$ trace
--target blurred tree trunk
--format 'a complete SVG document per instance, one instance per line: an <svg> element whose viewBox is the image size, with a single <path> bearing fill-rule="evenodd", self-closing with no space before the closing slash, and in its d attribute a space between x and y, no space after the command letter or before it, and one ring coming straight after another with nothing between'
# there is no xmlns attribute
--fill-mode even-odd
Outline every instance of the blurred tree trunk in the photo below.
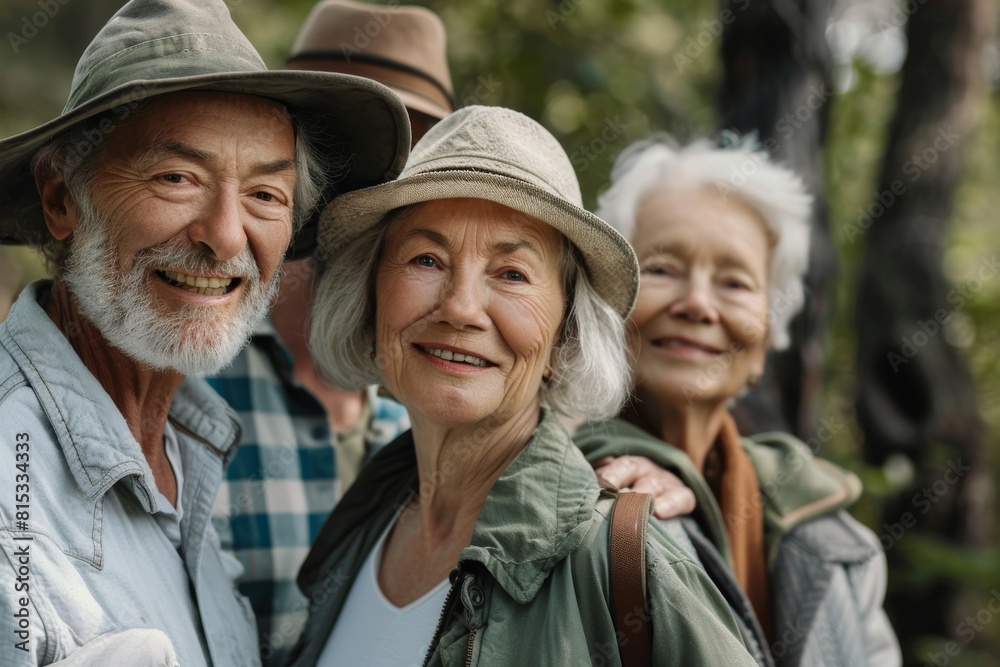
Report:
<svg viewBox="0 0 1000 667"><path fill-rule="evenodd" d="M975 130L984 101L984 48L995 21L993 0L927 0L909 17L906 28L909 51L904 65L874 203L852 229L866 240L856 300L857 364L856 404L859 422L864 432L864 455L875 464L893 455L905 455L916 465L915 483L886 505L884 520L894 526L908 513L916 520L915 533L935 535L960 548L984 546L991 526L991 482L983 424L972 379L956 348L948 342L947 321L964 307L969 292L963 287L953 289L943 274L942 261L954 197L959 184L964 147ZM886 604L905 649L920 635L937 635L957 639L953 606L958 586L938 576L909 577L906 542L889 550L890 570L897 576ZM973 277L985 259L962 269L961 274ZM924 664L913 655L906 664ZM916 496L930 488L932 497Z"/></svg>
<svg viewBox="0 0 1000 667"><path fill-rule="evenodd" d="M788 350L770 354L764 378L740 402L734 412L741 431L748 434L768 430L784 430L808 439L816 430L832 278L837 274L837 253L829 233L828 212L823 192L822 159L833 92L831 57L826 44L825 31L835 0L771 0L756 2L722 0L719 17L724 25L721 53L725 75L719 97L720 129L744 133L755 131L772 159L788 165L803 178L815 198L805 307L792 323L792 344Z"/></svg>

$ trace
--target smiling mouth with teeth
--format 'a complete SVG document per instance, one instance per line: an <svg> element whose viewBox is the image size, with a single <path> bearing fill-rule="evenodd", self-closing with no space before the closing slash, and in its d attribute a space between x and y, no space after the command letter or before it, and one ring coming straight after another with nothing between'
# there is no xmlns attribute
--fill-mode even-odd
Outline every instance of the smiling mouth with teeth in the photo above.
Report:
<svg viewBox="0 0 1000 667"><path fill-rule="evenodd" d="M478 367L485 367L493 365L481 358L445 350L420 346L416 346L426 353L444 360L457 363L461 363Z"/></svg>
<svg viewBox="0 0 1000 667"><path fill-rule="evenodd" d="M220 296L233 290L239 282L239 278L224 278L193 276L174 271L156 271L157 275L170 284L195 294L213 296Z"/></svg>

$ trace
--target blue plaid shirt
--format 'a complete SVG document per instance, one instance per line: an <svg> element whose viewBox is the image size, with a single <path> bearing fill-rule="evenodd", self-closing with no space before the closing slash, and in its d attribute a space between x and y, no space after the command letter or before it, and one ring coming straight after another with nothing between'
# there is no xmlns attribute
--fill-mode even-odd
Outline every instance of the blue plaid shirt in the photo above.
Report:
<svg viewBox="0 0 1000 667"><path fill-rule="evenodd" d="M245 569L238 581L240 591L249 598L256 615L262 656L265 665L281 665L294 645L308 616L308 602L296 586L296 576L320 527L341 494L336 467L335 436L320 401L294 380L292 357L280 341L269 319L259 326L250 344L241 352L232 365L206 381L236 410L243 424L242 442L225 474L212 517L224 550L235 555ZM369 392L366 413L371 415L365 442L370 452L386 444L410 426L404 407Z"/></svg>

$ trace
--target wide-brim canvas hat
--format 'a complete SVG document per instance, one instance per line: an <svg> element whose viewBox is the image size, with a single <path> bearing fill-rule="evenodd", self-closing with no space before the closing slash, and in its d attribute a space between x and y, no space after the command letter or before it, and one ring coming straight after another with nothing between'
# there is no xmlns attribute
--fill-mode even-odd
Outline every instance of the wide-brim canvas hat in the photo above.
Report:
<svg viewBox="0 0 1000 667"><path fill-rule="evenodd" d="M602 219L585 210L574 168L560 144L544 127L521 113L500 107L472 106L458 110L434 126L414 147L406 167L396 181L342 195L329 204L320 216L317 256L321 261L332 262L348 244L397 208L428 201L455 198L476 198L495 202L551 225L576 246L584 261L588 277L598 294L624 318L632 310L638 290L639 277L637 257L626 239Z"/></svg>
<svg viewBox="0 0 1000 667"><path fill-rule="evenodd" d="M87 120L108 112L108 126L102 121L84 149L93 150L120 122L124 122L143 100L161 94L184 91L205 91L250 94L281 101L309 130L323 159L330 162L331 187L326 197L395 179L405 163L410 141L407 113L397 96L387 88L369 79L342 74L281 70L269 71L257 52L233 22L223 0L132 0L111 18L87 48L76 67L67 104L59 118L0 142L0 243L13 244L36 242L43 220L30 162L39 148L58 135ZM295 242L293 255L303 257L314 248L317 211L306 221Z"/></svg>
<svg viewBox="0 0 1000 667"><path fill-rule="evenodd" d="M424 7L393 4L386 6L343 0L324 0L313 8L298 34L287 62L290 68L338 72L368 77L387 85L401 98L406 107L440 119L453 112L455 105L453 88L446 55L446 32L441 19L432 11Z"/></svg>

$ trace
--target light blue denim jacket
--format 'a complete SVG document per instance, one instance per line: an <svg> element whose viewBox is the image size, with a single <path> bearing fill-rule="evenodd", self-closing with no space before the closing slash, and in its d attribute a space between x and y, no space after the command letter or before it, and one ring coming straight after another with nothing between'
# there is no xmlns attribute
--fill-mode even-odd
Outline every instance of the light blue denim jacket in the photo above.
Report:
<svg viewBox="0 0 1000 667"><path fill-rule="evenodd" d="M179 438L184 482L182 493L181 548L176 550L152 515L158 510L155 481L141 451L112 400L38 303L47 296L50 284L42 280L25 289L0 329L0 666L43 665L71 657L79 648L134 628L162 630L171 641L181 666L251 666L259 664L252 611L233 586L231 568L224 567L209 517L225 463L239 439L239 424L231 410L202 380L187 379L177 391L168 416Z"/></svg>

